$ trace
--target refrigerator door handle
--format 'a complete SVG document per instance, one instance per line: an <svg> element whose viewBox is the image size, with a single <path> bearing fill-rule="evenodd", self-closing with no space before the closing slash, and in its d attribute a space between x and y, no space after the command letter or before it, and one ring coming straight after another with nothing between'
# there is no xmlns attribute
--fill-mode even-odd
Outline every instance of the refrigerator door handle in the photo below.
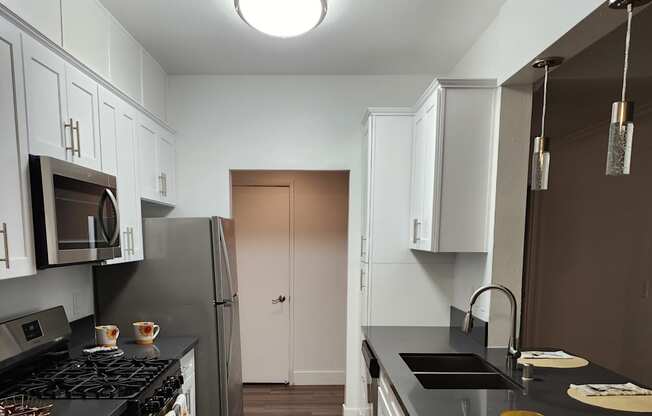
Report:
<svg viewBox="0 0 652 416"><path fill-rule="evenodd" d="M230 265L230 257L226 243L224 233L221 225L219 228L219 237L220 243L222 250L221 250L223 254L226 268L227 279L229 286L229 296L232 297L233 295L233 288L234 286L232 281L232 277Z"/></svg>

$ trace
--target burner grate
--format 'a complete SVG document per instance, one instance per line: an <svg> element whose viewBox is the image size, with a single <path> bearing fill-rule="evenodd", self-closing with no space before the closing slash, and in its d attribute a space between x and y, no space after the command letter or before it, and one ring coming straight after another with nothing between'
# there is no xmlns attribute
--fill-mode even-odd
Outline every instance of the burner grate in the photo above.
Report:
<svg viewBox="0 0 652 416"><path fill-rule="evenodd" d="M10 388L12 394L19 393L42 399L128 399L137 397L154 379L169 367L171 361L167 360L115 357L87 357L78 359L66 360L62 362L55 362L17 380Z"/></svg>

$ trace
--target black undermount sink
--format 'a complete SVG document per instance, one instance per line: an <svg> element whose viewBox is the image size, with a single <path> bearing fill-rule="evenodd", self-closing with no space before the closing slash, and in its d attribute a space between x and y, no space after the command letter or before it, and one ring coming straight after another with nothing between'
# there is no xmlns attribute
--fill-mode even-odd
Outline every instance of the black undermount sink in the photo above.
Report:
<svg viewBox="0 0 652 416"><path fill-rule="evenodd" d="M479 356L471 354L400 354L401 357L425 389L495 389L502 390L519 389L519 386L503 375Z"/></svg>

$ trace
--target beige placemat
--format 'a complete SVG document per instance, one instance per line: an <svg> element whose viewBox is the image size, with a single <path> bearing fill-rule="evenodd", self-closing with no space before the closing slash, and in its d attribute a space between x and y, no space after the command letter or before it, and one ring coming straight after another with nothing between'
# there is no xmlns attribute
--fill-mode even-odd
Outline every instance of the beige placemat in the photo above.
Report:
<svg viewBox="0 0 652 416"><path fill-rule="evenodd" d="M572 357L574 358L555 359L549 358L545 358L527 359L519 358L517 362L520 364L529 364L535 367L556 368L577 368L586 366L590 363L585 359L580 357Z"/></svg>
<svg viewBox="0 0 652 416"><path fill-rule="evenodd" d="M586 396L574 388L569 388L567 394L572 398L585 404L611 410L643 413L646 412L652 412L652 396Z"/></svg>

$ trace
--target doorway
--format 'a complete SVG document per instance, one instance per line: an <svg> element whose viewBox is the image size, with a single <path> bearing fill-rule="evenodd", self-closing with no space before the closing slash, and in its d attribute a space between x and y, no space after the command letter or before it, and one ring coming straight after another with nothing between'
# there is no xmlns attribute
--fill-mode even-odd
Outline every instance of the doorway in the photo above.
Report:
<svg viewBox="0 0 652 416"><path fill-rule="evenodd" d="M313 385L344 385L345 373L346 305L347 287L348 171L232 171L232 215L235 220L240 291L243 381L247 383Z"/></svg>

